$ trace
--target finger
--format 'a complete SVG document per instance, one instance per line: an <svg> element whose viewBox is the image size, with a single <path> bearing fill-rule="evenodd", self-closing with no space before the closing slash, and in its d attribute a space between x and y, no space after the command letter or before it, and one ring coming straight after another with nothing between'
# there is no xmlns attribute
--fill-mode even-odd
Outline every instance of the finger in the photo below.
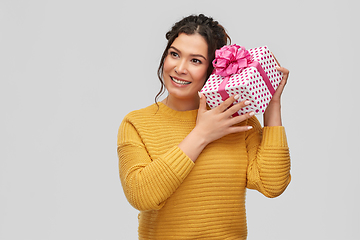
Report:
<svg viewBox="0 0 360 240"><path fill-rule="evenodd" d="M240 96L238 95L234 95L230 97L223 102L216 108L215 109L220 112L223 112L231 106L234 102L238 100Z"/></svg>
<svg viewBox="0 0 360 240"><path fill-rule="evenodd" d="M276 67L276 69L282 73L283 73L283 77L281 83L280 81L280 85L285 85L287 81L289 74L289 70L283 67Z"/></svg>
<svg viewBox="0 0 360 240"><path fill-rule="evenodd" d="M289 70L283 67L282 68L280 64L273 53L271 52L272 55L278 65L279 66L275 66L275 68L279 71L283 73L283 77L281 81L277 90L277 92L282 92L285 85L286 85L289 73Z"/></svg>
<svg viewBox="0 0 360 240"><path fill-rule="evenodd" d="M254 112L250 112L248 113L247 113L243 115L238 116L231 118L230 123L231 127L232 126L239 123L244 121L250 118L256 114Z"/></svg>
<svg viewBox="0 0 360 240"><path fill-rule="evenodd" d="M252 126L233 126L228 129L229 134L231 133L235 133L244 132L249 130L253 128Z"/></svg>
<svg viewBox="0 0 360 240"><path fill-rule="evenodd" d="M271 53L275 60L278 65L279 66L275 66L275 68L279 71L283 73L283 77L282 82L285 86L289 73L289 70L283 67L282 68L280 64L274 55L275 54Z"/></svg>
<svg viewBox="0 0 360 240"><path fill-rule="evenodd" d="M206 97L200 92L198 92L199 98L199 111L205 111L207 110L206 103Z"/></svg>
<svg viewBox="0 0 360 240"><path fill-rule="evenodd" d="M276 66L275 68L279 71L283 73L285 75L289 75L289 70L283 67L280 67Z"/></svg>
<svg viewBox="0 0 360 240"><path fill-rule="evenodd" d="M239 111L241 109L249 105L251 102L247 100L245 100L238 103L237 103L229 108L225 111L226 117L230 117L231 116L235 113Z"/></svg>
<svg viewBox="0 0 360 240"><path fill-rule="evenodd" d="M282 68L280 64L272 52L271 53L272 55L278 65L279 66L275 66L276 69L281 72L285 75L286 75L286 78L289 74L289 70L283 67Z"/></svg>
<svg viewBox="0 0 360 240"><path fill-rule="evenodd" d="M285 86L287 83L288 78L289 74L289 70L285 68L281 67L276 67L278 71L282 72L283 73L283 77L277 89L276 90L275 94L273 96L274 99L279 98L281 97L279 96L281 96Z"/></svg>

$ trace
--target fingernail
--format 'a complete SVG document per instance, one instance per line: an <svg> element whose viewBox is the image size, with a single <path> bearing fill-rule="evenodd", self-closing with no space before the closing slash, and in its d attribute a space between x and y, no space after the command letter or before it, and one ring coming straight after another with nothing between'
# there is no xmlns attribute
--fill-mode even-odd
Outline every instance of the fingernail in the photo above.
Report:
<svg viewBox="0 0 360 240"><path fill-rule="evenodd" d="M248 126L248 130L249 130L253 128L252 126Z"/></svg>
<svg viewBox="0 0 360 240"><path fill-rule="evenodd" d="M254 116L256 114L254 112L250 112L249 115L250 116Z"/></svg>
<svg viewBox="0 0 360 240"><path fill-rule="evenodd" d="M244 105L249 105L251 102L247 100L247 101L244 102Z"/></svg>
<svg viewBox="0 0 360 240"><path fill-rule="evenodd" d="M234 96L234 98L235 100L239 99L240 96L238 94Z"/></svg>
<svg viewBox="0 0 360 240"><path fill-rule="evenodd" d="M199 98L201 99L202 96L200 92L198 91Z"/></svg>

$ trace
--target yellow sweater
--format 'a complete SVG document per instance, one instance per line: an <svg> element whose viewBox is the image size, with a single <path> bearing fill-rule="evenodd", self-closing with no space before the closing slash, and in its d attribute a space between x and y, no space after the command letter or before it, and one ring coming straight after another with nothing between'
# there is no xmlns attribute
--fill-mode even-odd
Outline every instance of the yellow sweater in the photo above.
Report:
<svg viewBox="0 0 360 240"><path fill-rule="evenodd" d="M228 135L207 145L194 164L177 146L189 133L195 127L197 110L179 112L169 108L165 104L159 103L159 108L154 104L146 108L129 113L124 119L119 129L117 150L119 158L120 179L126 196L131 205L140 211L139 218L139 239L182 239L222 239L246 239L247 235L245 208L245 198L246 188L256 189L268 197L275 197L280 195L290 182L290 158L284 127L262 127L255 116L243 124L254 126L252 130L242 133Z"/></svg>

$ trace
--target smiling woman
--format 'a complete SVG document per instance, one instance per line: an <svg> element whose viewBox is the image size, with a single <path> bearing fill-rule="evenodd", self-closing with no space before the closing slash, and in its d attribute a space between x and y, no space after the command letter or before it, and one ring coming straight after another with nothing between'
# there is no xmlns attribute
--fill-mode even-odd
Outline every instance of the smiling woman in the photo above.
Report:
<svg viewBox="0 0 360 240"><path fill-rule="evenodd" d="M202 36L198 34L186 35L188 34L181 33L174 41L169 49L167 57L165 58L163 70L163 78L166 88L169 93L168 97L163 100L162 102L171 108L180 111L197 109L199 105L199 97L198 93L204 84L207 78L207 70L210 62L207 59L207 53L208 51L206 42Z"/></svg>
<svg viewBox="0 0 360 240"><path fill-rule="evenodd" d="M269 126L262 127L252 112L244 115L233 117L231 116L249 103L245 100L233 105L238 96L232 96L216 108L209 110L206 105L206 98L199 92L213 69L212 63L216 50L227 44L229 38L222 26L212 19L201 14L197 16L189 16L176 23L166 35L168 43L161 59L158 74L162 86L156 100L166 86L169 95L161 102L157 102L143 109L133 111L126 116L119 127L117 151L118 149L120 177L124 192L130 204L140 211L139 220L139 239L246 239L247 233L245 206L245 196L246 188L256 189L267 197L276 197L285 190L290 181L290 160L285 131L281 124L280 97L289 72L284 68L278 69L284 73L282 82L274 95L264 116L264 123Z"/></svg>
<svg viewBox="0 0 360 240"><path fill-rule="evenodd" d="M164 92L163 71L164 63L169 53L178 54L179 52L174 51L169 51L171 48L178 51L172 43L177 39L179 35L186 35L188 36L199 35L203 38L199 41L206 42L206 46L202 46L207 48L207 52L200 55L207 60L208 66L206 74L206 78L209 77L213 70L213 67L211 63L215 56L215 50L220 48L226 44L231 42L230 38L223 27L216 21L201 14L198 16L189 16L174 24L171 30L166 33L166 38L168 41L167 45L163 53L158 70L158 77L161 83L161 88L159 92L154 99L156 103L158 98ZM199 60L197 55L194 52L195 56L194 61ZM195 52L201 50L199 49L195 49Z"/></svg>

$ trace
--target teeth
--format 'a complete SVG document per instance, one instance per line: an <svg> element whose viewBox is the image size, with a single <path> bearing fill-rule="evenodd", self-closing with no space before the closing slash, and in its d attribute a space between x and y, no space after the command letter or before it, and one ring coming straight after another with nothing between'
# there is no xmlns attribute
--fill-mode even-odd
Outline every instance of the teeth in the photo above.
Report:
<svg viewBox="0 0 360 240"><path fill-rule="evenodd" d="M190 82L184 81L179 80L174 78L171 78L174 82L180 84L185 85L190 84Z"/></svg>

